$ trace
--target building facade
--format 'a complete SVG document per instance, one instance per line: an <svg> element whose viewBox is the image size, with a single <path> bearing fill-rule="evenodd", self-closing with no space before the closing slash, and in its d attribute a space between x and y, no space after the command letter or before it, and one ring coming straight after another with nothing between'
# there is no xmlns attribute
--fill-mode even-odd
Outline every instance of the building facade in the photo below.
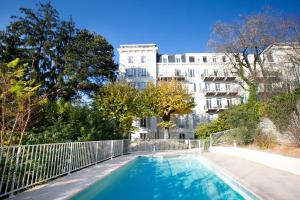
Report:
<svg viewBox="0 0 300 200"><path fill-rule="evenodd" d="M122 45L118 48L119 58L119 80L128 82L134 87L141 89L145 88L149 81L155 84L159 81L168 81L174 79L181 82L186 85L189 91L193 94L196 105L192 113L188 115L174 116L173 121L175 126L170 129L170 138L194 138L194 129L196 124L210 121L218 116L218 112L223 110L233 105L239 104L245 101L247 93L240 87L239 78L230 71L230 64L229 59L225 54L219 53L190 53L170 55L166 54L159 54L158 47L154 44L136 44L134 45ZM132 139L163 138L163 130L157 127L158 118L152 117L153 118L138 119L133 123L137 128L136 134L132 134Z"/></svg>
<svg viewBox="0 0 300 200"><path fill-rule="evenodd" d="M196 105L191 114L179 116L174 116L172 120L176 126L170 128L170 138L194 138L194 128L199 123L205 123L217 118L219 112L231 106L245 102L249 93L241 86L245 86L238 76L231 72L232 66L231 58L222 53L191 53L168 55L170 54L160 54L156 44L133 44L131 45L122 45L118 48L119 58L119 77L120 81L125 81L129 83L134 87L138 89L144 89L149 81L156 84L160 81L165 81L176 80L186 85L188 89L193 95ZM300 78L299 70L299 66L291 65L290 59L286 56L290 54L291 47L284 44L272 45L265 50L263 57L266 57L266 67L280 75L280 80L277 82L278 76L272 82L270 87L275 89L276 87L282 89L285 82L284 77L291 77L291 71L293 74L293 79L287 83L299 82ZM138 119L133 123L137 128L136 134L132 134L132 139L164 138L163 130L156 125L160 119L153 117L152 118ZM253 62L254 56L249 54L249 62Z"/></svg>

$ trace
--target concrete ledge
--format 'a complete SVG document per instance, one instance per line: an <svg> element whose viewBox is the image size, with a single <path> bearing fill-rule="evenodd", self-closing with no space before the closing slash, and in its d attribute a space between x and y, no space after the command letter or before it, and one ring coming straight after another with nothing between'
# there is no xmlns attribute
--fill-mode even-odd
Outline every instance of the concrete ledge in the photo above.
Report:
<svg viewBox="0 0 300 200"><path fill-rule="evenodd" d="M210 147L209 151L215 153L228 155L235 156L255 162L271 167L277 169L292 173L298 175L300 175L300 159L270 153L259 151L241 148L231 147Z"/></svg>

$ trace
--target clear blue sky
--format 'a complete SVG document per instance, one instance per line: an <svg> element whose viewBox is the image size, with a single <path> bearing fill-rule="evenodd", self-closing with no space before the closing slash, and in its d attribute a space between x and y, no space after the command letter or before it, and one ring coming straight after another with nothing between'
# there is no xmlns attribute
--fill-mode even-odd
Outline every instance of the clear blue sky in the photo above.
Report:
<svg viewBox="0 0 300 200"><path fill-rule="evenodd" d="M67 19L71 15L79 28L86 28L104 36L113 45L115 49L121 44L142 43L156 43L159 47L160 53L179 53L192 52L209 51L207 44L213 24L218 20L225 21L231 21L236 19L242 14L249 14L259 11L263 6L270 5L275 9L279 9L288 14L300 14L300 0L104 0L52 0L51 2L58 11L63 19ZM28 7L33 8L38 1L34 0L0 0L0 29L2 29L9 23L11 15L18 15L20 7Z"/></svg>

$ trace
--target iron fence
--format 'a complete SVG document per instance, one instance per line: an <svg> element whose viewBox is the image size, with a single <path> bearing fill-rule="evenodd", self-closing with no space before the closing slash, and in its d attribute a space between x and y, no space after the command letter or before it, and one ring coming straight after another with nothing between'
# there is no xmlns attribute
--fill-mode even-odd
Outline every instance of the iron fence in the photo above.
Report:
<svg viewBox="0 0 300 200"><path fill-rule="evenodd" d="M126 140L111 140L103 141L81 142L61 143L47 144L27 145L3 147L0 148L0 198L4 198L16 192L32 186L49 180L78 170L112 158L133 152L141 152L164 151L190 149L205 149L205 143L201 144L201 140L175 140L156 139L154 140L140 140L136 141Z"/></svg>

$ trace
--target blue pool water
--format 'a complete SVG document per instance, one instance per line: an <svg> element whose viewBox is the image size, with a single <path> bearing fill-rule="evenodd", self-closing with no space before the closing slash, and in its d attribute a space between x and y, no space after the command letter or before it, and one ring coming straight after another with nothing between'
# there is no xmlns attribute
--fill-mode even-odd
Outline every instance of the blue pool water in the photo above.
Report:
<svg viewBox="0 0 300 200"><path fill-rule="evenodd" d="M214 173L202 164L199 160L195 159L180 157L167 157L163 158L157 157L139 157L119 169L110 175L71 198L75 200L91 199L112 200L126 199L131 200L189 200L203 199L207 200L211 199L215 200L222 199L228 199L237 200L244 199L242 196L223 181Z"/></svg>

